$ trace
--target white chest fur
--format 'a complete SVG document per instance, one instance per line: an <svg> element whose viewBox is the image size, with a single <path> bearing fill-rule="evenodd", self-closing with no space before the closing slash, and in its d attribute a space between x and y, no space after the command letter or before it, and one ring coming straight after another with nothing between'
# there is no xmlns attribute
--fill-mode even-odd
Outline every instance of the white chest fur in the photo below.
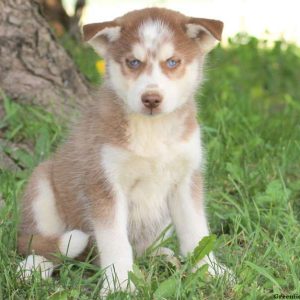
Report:
<svg viewBox="0 0 300 300"><path fill-rule="evenodd" d="M170 223L167 199L172 196L172 191L176 185L186 176L198 168L201 161L201 153L200 134L198 128L186 141L181 138L183 129L181 121L174 118L166 120L164 119L146 118L142 116L135 116L130 119L128 131L130 137L129 141L129 145L127 149L106 145L102 149L101 162L110 183L122 192L127 202L128 212L128 223L129 237L137 252L142 252L160 233Z"/></svg>

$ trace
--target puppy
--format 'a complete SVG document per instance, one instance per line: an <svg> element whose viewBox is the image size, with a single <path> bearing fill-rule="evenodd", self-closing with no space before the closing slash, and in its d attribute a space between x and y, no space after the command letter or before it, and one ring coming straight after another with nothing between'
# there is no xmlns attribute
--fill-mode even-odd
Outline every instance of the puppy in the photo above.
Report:
<svg viewBox="0 0 300 300"><path fill-rule="evenodd" d="M102 291L110 290L117 277L118 288L125 289L128 281L128 271L132 270L134 254L140 255L155 241L165 227L172 222L179 240L182 255L190 254L201 239L209 234L204 205L203 184L201 169L203 154L194 93L202 80L203 65L206 55L221 38L223 23L215 20L188 17L178 12L160 8L149 8L129 13L112 21L87 25L83 27L84 38L107 62L106 78L95 101L83 114L80 121L73 129L68 139L49 160L40 164L34 171L27 186L22 203L22 221L19 229L18 248L21 255L33 254L20 264L20 268L27 277L38 265L44 277L50 276L53 269L54 253L59 252L73 258L80 256L86 249L90 237L95 241L99 254L101 268L106 268L106 279ZM209 261L206 257L200 264L209 263L211 273L215 272L213 255Z"/></svg>

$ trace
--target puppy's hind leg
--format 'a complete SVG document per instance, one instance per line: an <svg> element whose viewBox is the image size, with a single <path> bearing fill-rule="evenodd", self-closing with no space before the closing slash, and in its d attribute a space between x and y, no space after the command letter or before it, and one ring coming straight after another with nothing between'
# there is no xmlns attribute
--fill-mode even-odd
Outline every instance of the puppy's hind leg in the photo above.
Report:
<svg viewBox="0 0 300 300"><path fill-rule="evenodd" d="M58 253L71 258L75 258L82 254L87 246L89 241L89 236L80 230L66 231L62 236L56 238L39 235L21 235L18 239L18 252L22 255L28 255L26 259L21 262L18 267L18 271L22 279L29 279L34 271L40 272L42 278L45 279L51 276L55 267L55 263L59 263L59 259L53 254Z"/></svg>
<svg viewBox="0 0 300 300"><path fill-rule="evenodd" d="M54 269L54 265L53 262L47 260L45 257L37 255L31 254L33 255L29 255L26 259L19 263L17 270L18 275L19 273L19 278L26 280L30 279L34 272L36 271L40 273L42 279L46 279L50 277L51 277L52 274Z"/></svg>
<svg viewBox="0 0 300 300"><path fill-rule="evenodd" d="M19 277L24 280L30 279L34 271L38 271L43 279L49 278L52 274L54 269L55 257L50 254L57 252L57 246L58 238L52 238L46 237L39 235L31 235L21 234L18 238L18 254L28 257L19 263L17 270Z"/></svg>
<svg viewBox="0 0 300 300"><path fill-rule="evenodd" d="M18 253L25 256L30 255L19 265L19 270L23 271L23 277L28 278L34 269L39 269L43 278L51 276L53 270L54 264L58 262L57 257L52 254L60 253L69 257L74 258L81 254L86 247L89 239L88 235L79 230L66 231L66 225L60 215L58 210L56 197L51 180L51 160L41 164L37 167L32 175L24 195L22 203L22 221L19 232L18 243Z"/></svg>

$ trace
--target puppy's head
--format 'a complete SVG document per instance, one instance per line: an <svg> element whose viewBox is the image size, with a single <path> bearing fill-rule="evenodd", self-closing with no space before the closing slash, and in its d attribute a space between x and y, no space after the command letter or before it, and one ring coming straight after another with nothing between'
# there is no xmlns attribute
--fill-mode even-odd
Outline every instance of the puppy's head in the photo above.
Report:
<svg viewBox="0 0 300 300"><path fill-rule="evenodd" d="M172 112L189 100L202 79L202 68L205 54L209 52L221 38L223 23L219 21L213 20L187 17L177 12L159 8L150 8L131 12L113 21L85 25L83 29L84 37L107 62L107 77L110 84L124 103L128 112L132 112L152 115Z"/></svg>

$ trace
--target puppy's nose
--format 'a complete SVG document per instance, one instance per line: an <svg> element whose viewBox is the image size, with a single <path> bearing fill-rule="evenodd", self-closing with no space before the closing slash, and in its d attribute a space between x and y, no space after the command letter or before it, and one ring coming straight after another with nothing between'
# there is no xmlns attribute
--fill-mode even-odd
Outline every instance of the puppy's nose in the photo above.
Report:
<svg viewBox="0 0 300 300"><path fill-rule="evenodd" d="M143 103L146 108L153 109L158 107L162 101L162 96L160 94L156 93L146 93L142 95L141 99Z"/></svg>

